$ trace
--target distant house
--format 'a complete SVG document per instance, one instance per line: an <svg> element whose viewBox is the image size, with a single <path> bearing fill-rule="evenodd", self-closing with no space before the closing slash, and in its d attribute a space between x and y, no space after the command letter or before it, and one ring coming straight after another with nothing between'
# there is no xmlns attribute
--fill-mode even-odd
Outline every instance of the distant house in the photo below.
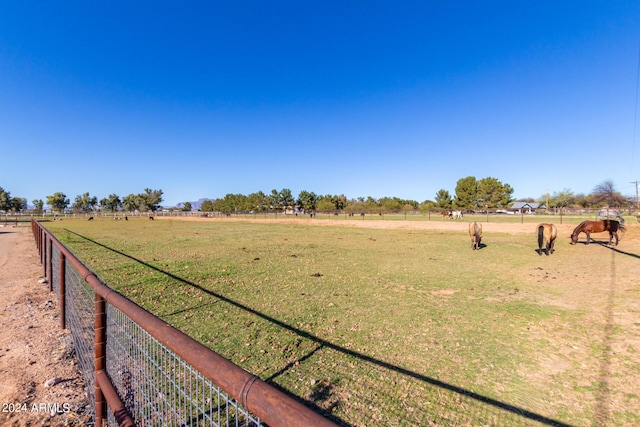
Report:
<svg viewBox="0 0 640 427"><path fill-rule="evenodd" d="M514 202L512 206L508 209L511 211L517 213L530 213L528 214L534 213L538 209L543 209L546 207L538 203L530 202L532 203L526 202Z"/></svg>

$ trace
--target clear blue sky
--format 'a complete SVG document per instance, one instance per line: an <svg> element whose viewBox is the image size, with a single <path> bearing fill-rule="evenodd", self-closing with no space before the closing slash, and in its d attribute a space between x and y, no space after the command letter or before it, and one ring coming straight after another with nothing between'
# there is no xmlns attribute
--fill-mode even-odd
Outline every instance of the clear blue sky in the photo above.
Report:
<svg viewBox="0 0 640 427"><path fill-rule="evenodd" d="M165 207L180 202L288 188L297 196L302 189L320 194L343 194L350 198L394 196L421 201L434 198L439 188L454 193L457 180L468 176L493 177L514 187L516 199L567 190L588 194L603 180L611 180L622 194L635 195L635 180L640 180L640 148L636 128L636 101L640 39L640 1L423 1L409 2L227 1L223 2L111 1L94 2L4 1L0 4L0 187L30 201L62 191L72 200L86 191L100 199L114 193L122 197L148 188L163 190Z"/></svg>

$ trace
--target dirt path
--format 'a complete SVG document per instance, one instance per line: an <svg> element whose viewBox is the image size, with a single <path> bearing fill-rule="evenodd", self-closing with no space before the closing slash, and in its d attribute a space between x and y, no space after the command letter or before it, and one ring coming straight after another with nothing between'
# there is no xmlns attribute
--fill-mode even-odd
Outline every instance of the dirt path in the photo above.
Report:
<svg viewBox="0 0 640 427"><path fill-rule="evenodd" d="M7 426L79 426L88 424L87 407L88 401L83 382L73 354L73 348L70 334L60 328L59 313L55 294L48 291L48 284L39 283L43 273L29 227L1 227L0 235L0 426Z"/></svg>

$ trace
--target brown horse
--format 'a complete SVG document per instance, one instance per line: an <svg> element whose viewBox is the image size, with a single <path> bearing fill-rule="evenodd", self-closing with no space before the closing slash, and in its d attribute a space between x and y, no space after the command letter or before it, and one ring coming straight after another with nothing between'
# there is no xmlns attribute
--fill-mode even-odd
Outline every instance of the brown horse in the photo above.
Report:
<svg viewBox="0 0 640 427"><path fill-rule="evenodd" d="M475 222L469 224L469 233L471 240L471 245L473 250L478 250L480 247L480 243L482 235L482 225Z"/></svg>
<svg viewBox="0 0 640 427"><path fill-rule="evenodd" d="M610 236L609 245L610 245L615 235L617 247L619 239L618 232L619 231L625 232L625 226L614 220L591 221L587 220L578 225L574 230L571 236L571 244L576 244L578 240L578 235L583 232L586 234L586 244L590 244L590 233L596 233L608 231Z"/></svg>
<svg viewBox="0 0 640 427"><path fill-rule="evenodd" d="M554 224L546 223L542 223L537 226L538 245L539 247L538 253L542 256L543 248L542 250L544 244L546 250L545 252L547 256L554 252L554 244L557 237L557 229Z"/></svg>

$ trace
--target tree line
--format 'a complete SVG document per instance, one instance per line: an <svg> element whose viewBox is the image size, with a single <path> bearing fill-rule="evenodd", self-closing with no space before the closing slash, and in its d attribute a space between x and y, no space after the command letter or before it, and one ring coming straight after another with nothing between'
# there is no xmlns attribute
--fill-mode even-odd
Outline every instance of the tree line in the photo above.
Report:
<svg viewBox="0 0 640 427"><path fill-rule="evenodd" d="M152 212L158 210L162 201L163 190L154 190L146 188L143 193L135 194L130 194L122 198L115 194L112 194L98 201L97 197L91 196L89 191L77 196L72 204L64 192L56 192L52 195L46 196L46 204L50 207L52 211L60 213L68 211L69 209L75 212L92 212L98 210L113 212L121 211L132 212L136 211L143 212ZM27 210L27 199L18 197L11 197L10 192L0 187L0 211L11 212L23 212ZM42 199L37 199L32 201L34 208L37 213L43 212L45 203Z"/></svg>
<svg viewBox="0 0 640 427"><path fill-rule="evenodd" d="M450 194L446 189L440 189L435 195L435 199L421 202L393 197L374 198L370 196L366 197L348 198L344 195L318 195L311 191L303 190L295 198L290 189L272 190L269 194L259 191L248 195L238 194L227 194L222 198L203 201L200 210L204 212L215 212L285 211L289 209L306 212L321 211L349 211L354 212L461 209L482 210L508 208L515 201L512 195L515 189L491 176L477 180L473 175L457 180L454 194ZM72 204L62 191L46 197L46 203L55 212L63 212L70 209L75 212L90 212L98 210L113 212L121 211L130 212L153 212L159 209L164 191L145 188L144 192L123 197L113 194L99 200L87 192L77 196ZM608 180L597 185L590 195L576 194L567 189L535 198L525 198L518 201L535 202L550 208L580 208L623 207L632 205L633 201L616 190L612 181ZM27 199L19 197L11 197L11 193L0 187L0 211L9 212L25 212L27 208ZM42 212L46 204L41 198L32 201L36 212ZM185 202L180 210L190 211L192 207L190 202Z"/></svg>

